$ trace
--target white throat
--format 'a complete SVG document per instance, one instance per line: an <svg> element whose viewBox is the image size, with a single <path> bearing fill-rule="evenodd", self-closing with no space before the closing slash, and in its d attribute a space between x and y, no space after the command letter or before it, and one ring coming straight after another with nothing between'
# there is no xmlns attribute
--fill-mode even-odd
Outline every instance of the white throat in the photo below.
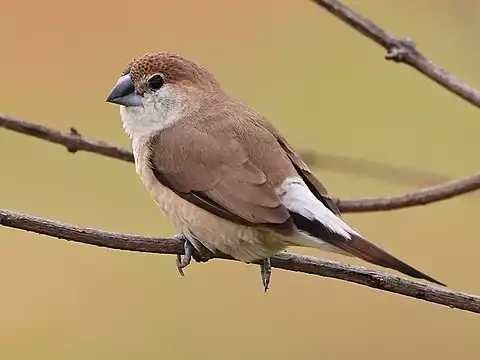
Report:
<svg viewBox="0 0 480 360"><path fill-rule="evenodd" d="M125 132L132 138L142 137L151 135L172 125L186 115L189 109L185 94L180 93L174 89L166 86L154 93L145 93L142 99L143 107L130 107L120 106L120 112Z"/></svg>

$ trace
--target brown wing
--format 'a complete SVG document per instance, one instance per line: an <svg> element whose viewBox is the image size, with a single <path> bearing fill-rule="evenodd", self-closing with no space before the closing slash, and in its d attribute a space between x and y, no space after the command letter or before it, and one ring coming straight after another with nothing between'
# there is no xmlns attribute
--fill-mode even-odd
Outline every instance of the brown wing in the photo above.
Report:
<svg viewBox="0 0 480 360"><path fill-rule="evenodd" d="M160 182L174 191L184 199L218 216L234 222L250 226L265 226L283 234L291 234L295 229L289 213L267 181L265 174L252 164L241 144L234 139L224 134L209 134L192 126L177 125L165 129L153 138L150 145L152 150L150 159L153 172Z"/></svg>
<svg viewBox="0 0 480 360"><path fill-rule="evenodd" d="M296 169L298 173L314 195L328 208L337 215L340 215L340 211L335 202L326 189L320 182L310 171L307 165L293 149L287 141L273 125L264 120L259 123L275 136L278 142L284 150Z"/></svg>

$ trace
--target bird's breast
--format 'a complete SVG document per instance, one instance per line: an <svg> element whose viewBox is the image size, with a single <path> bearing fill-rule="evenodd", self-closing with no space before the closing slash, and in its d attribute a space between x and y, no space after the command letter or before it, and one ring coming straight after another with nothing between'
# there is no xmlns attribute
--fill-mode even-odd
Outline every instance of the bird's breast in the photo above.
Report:
<svg viewBox="0 0 480 360"><path fill-rule="evenodd" d="M189 204L184 201L168 188L162 185L156 178L151 168L149 158L150 154L150 150L148 146L148 139L134 139L132 143L135 162L136 171L151 196L156 203L159 209L170 218L176 228L183 223L180 216L183 212L188 211Z"/></svg>

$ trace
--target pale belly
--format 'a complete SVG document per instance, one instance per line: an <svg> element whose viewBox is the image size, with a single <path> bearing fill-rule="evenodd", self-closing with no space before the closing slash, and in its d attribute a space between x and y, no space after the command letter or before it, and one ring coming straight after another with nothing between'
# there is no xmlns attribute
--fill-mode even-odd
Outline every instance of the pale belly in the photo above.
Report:
<svg viewBox="0 0 480 360"><path fill-rule="evenodd" d="M223 219L191 204L178 196L169 189L159 184L156 179L146 182L147 189L159 208L168 218L177 231L186 235L193 234L200 243L212 251L218 250L235 258L242 261L249 262L271 256L289 246L274 233L266 230L261 230L234 223Z"/></svg>

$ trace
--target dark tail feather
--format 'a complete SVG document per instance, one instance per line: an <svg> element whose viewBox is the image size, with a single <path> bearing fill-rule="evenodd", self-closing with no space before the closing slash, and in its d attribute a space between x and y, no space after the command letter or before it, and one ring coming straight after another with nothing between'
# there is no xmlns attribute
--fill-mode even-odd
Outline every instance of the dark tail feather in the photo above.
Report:
<svg viewBox="0 0 480 360"><path fill-rule="evenodd" d="M388 253L360 236L352 235L352 239L342 245L342 250L346 251L364 260L374 264L393 269L415 278L424 279L439 285L446 286L445 284L435 279L416 269Z"/></svg>
<svg viewBox="0 0 480 360"><path fill-rule="evenodd" d="M328 229L320 222L316 220L310 220L296 213L291 213L292 217L297 228L308 233L313 236L318 238L354 256L371 263L388 268L396 270L402 273L415 278L423 279L442 286L446 285L419 271L402 261L396 258L380 248L358 235L352 234L350 240Z"/></svg>

